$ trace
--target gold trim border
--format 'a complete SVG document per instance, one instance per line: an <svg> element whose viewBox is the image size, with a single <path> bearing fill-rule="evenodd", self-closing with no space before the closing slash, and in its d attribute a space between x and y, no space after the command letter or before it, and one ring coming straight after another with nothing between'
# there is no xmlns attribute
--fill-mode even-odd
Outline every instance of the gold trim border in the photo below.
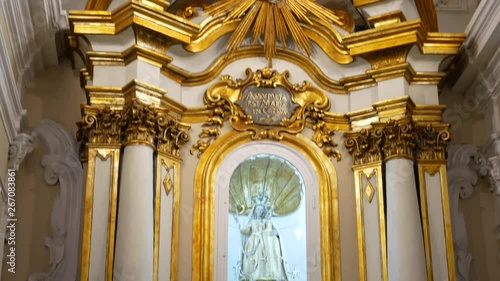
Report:
<svg viewBox="0 0 500 281"><path fill-rule="evenodd" d="M179 218L180 190L180 166L181 160L162 152L158 152L156 161L155 206L154 233L154 247L153 280L158 281L160 240L160 227L161 205L162 173L163 162L174 167L174 176L173 190L173 195L172 230L171 242L170 277L170 281L177 281L178 263L178 240Z"/></svg>
<svg viewBox="0 0 500 281"><path fill-rule="evenodd" d="M427 278L428 281L433 281L433 275L432 254L430 232L429 220L427 198L427 193L426 178L425 174L429 172L427 170L428 168L426 164L418 163L419 184L420 200L421 211L423 231L423 238L424 242L425 254Z"/></svg>
<svg viewBox="0 0 500 281"><path fill-rule="evenodd" d="M232 131L219 138L202 156L198 164L195 177L195 198L193 232L193 262L192 281L213 281L214 249L214 185L216 172L223 158L231 151L242 145L251 141L251 133L247 132L240 133ZM289 136L285 134L281 143L288 145L299 151L303 152L317 172L320 191L320 217L321 231L321 241L322 281L341 281L340 257L340 240L338 210L338 200L337 179L335 169L330 161L319 148L311 144L310 140L300 134L296 136Z"/></svg>
<svg viewBox="0 0 500 281"><path fill-rule="evenodd" d="M377 185L376 190L377 194L379 231L381 278L382 281L388 281L387 255L386 226L385 220L384 201L384 194L382 170L383 161L377 161L377 162L361 165L353 166L354 177L355 181L356 216L358 248L358 256L360 281L364 281L368 280L366 264L366 247L364 222L363 189L362 179L364 176L368 182L370 178L366 175L375 172Z"/></svg>
<svg viewBox="0 0 500 281"><path fill-rule="evenodd" d="M430 161L420 160L418 163L418 167L420 190L420 198L423 229L426 260L427 274L427 280L433 281L432 254L427 201L426 174L432 176L439 171L441 194L441 199L443 220L445 244L446 250L447 262L448 280L452 281L456 281L456 277L455 260L452 234L451 217L449 204L447 175L446 166L446 160L438 160Z"/></svg>
<svg viewBox="0 0 500 281"><path fill-rule="evenodd" d="M440 166L440 175L441 193L443 213L443 221L445 228L445 235L446 249L447 259L448 273L448 277L450 281L456 281L456 276L455 259L453 243L451 219L451 215L450 211L449 200L448 181L447 177L446 162Z"/></svg>
<svg viewBox="0 0 500 281"><path fill-rule="evenodd" d="M82 253L80 281L89 281L91 244L92 228L93 204L93 200L95 184L95 175L96 159L99 158L104 161L111 156L110 171L110 184L109 189L110 195L108 216L107 247L105 276L107 281L112 281L114 254L116 223L117 201L118 182L120 155L120 149L121 145L106 145L102 146L88 144L88 159L87 174L85 190L85 200L83 226Z"/></svg>

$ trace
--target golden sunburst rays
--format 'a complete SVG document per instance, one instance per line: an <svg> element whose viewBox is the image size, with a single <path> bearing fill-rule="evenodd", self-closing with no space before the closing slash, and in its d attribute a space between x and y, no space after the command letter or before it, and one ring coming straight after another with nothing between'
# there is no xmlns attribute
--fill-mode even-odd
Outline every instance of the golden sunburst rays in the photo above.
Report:
<svg viewBox="0 0 500 281"><path fill-rule="evenodd" d="M264 54L270 63L276 52L276 46L279 41L286 48L286 39L290 35L297 46L309 56L311 55L311 46L308 38L300 23L304 23L308 25L314 25L307 16L311 14L327 25L331 23L335 24L348 31L352 30L354 23L352 18L346 11L338 10L330 10L318 4L313 0L221 0L206 7L205 12L214 16L226 14L224 21L229 21L240 18L242 19L228 42L227 55L233 53L243 42L251 28L253 32L253 43L254 45L263 33L264 35Z"/></svg>

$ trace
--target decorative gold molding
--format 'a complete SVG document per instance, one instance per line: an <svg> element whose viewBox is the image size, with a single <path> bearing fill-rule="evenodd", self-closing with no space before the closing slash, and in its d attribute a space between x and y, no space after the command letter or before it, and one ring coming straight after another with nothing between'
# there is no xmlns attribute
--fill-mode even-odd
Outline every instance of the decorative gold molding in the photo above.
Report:
<svg viewBox="0 0 500 281"><path fill-rule="evenodd" d="M224 135L205 151L198 164L195 179L195 198L193 230L193 264L192 281L212 281L214 277L214 230L215 210L214 191L217 169L225 156L239 146L252 141L252 136L250 132L238 132L232 131ZM300 134L296 136L284 135L282 142L303 154L310 162L317 174L320 200L319 206L321 246L321 281L341 281L340 256L340 236L338 228L339 223L338 212L338 195L335 170L331 162L319 148L310 145L310 141Z"/></svg>
<svg viewBox="0 0 500 281"><path fill-rule="evenodd" d="M446 252L447 260L448 276L450 280L456 280L455 256L454 251L454 243L452 235L452 230L450 208L449 199L448 180L447 173L446 164L442 164L440 168L440 178L441 194L441 198L443 217L443 221L445 233Z"/></svg>
<svg viewBox="0 0 500 281"><path fill-rule="evenodd" d="M195 1L190 1L183 3L179 8L178 6L176 14L188 20L195 18L199 16L199 14L196 8L200 8L203 12L204 11L208 4L205 0L193 0Z"/></svg>
<svg viewBox="0 0 500 281"><path fill-rule="evenodd" d="M438 20L434 2L433 0L415 0L415 3L417 7L418 11L423 23L426 30L432 32L438 32Z"/></svg>
<svg viewBox="0 0 500 281"><path fill-rule="evenodd" d="M95 177L96 159L100 158L103 162L111 157L109 170L110 180L110 186L105 188L109 188L109 199L108 222L106 245L106 251L105 280L110 281L112 280L115 243L116 219L118 190L118 181L121 144L98 144L90 143L88 150L89 155L86 182L83 221L83 231L82 246L81 267L80 280L85 281L89 280L90 261L92 228L92 221L94 202ZM103 188L101 185L97 188Z"/></svg>
<svg viewBox="0 0 500 281"><path fill-rule="evenodd" d="M88 159L88 151L87 144L99 144L102 148L111 145L121 144L121 134L122 116L120 111L112 110L108 105L103 108L98 108L82 105L82 119L77 123L78 129L76 136L79 144L80 160L85 163ZM99 152L98 156L104 160L109 156L101 155Z"/></svg>
<svg viewBox="0 0 500 281"><path fill-rule="evenodd" d="M293 84L288 81L289 72L278 73L277 71L266 68L253 72L249 67L246 71L247 78L235 81L231 76L222 76L221 81L211 84L204 97L204 102L211 111L210 116L203 126L211 128L203 130L198 141L190 150L192 154L198 149L198 158L208 147L212 141L216 139L225 120L229 119L231 125L235 131L251 131L253 139L266 139L281 140L284 133L297 134L304 129L307 119L311 121L314 132L313 141L330 157L334 157L340 160L340 152L332 149L338 145L331 139L336 128L327 124L324 120L327 120L325 112L330 108L329 101L323 92L308 82L303 82L302 85Z"/></svg>
<svg viewBox="0 0 500 281"><path fill-rule="evenodd" d="M375 86L377 82L398 77L404 77L411 84L425 84L438 85L446 73L438 72L416 72L410 64L405 62L397 65L389 65L389 63L396 63L396 61L379 59L375 56L370 56L373 66L381 68L367 70L364 74L348 77L344 77L337 81L329 77L311 60L305 56L294 51L278 48L275 58L283 59L298 65L307 72L316 84L324 90L339 94L346 94L350 91ZM239 59L250 57L261 57L262 53L259 46L245 47L241 47L230 56L221 55L204 71L193 73L178 67L171 63L172 58L141 46L135 45L122 52L88 52L88 57L92 66L124 66L138 58L161 68L161 73L180 84L187 86L195 86L205 84L215 79L227 65ZM83 80L92 80L92 75L85 70ZM403 53L400 58L406 57Z"/></svg>
<svg viewBox="0 0 500 281"><path fill-rule="evenodd" d="M396 24L402 22L406 21L406 18L401 10L390 12L384 14L373 16L368 18L368 22L369 22L376 28L386 25Z"/></svg>
<svg viewBox="0 0 500 281"><path fill-rule="evenodd" d="M79 128L77 135L77 141L86 141L93 144L117 144L121 143L120 136L121 138L121 128L123 120L122 112L113 110L108 106L104 106L103 108L99 108L82 105L82 119L76 124Z"/></svg>
<svg viewBox="0 0 500 281"><path fill-rule="evenodd" d="M368 53L379 50L410 44L416 44L423 54L457 54L459 49L465 38L465 34L459 33L448 33L426 32L424 25L420 19L416 19L410 21L400 22L399 24L383 25L378 28L361 31L350 34L344 35L342 39L344 43L350 51L350 55L356 55Z"/></svg>
<svg viewBox="0 0 500 281"><path fill-rule="evenodd" d="M177 281L178 261L178 240L180 192L180 168L181 160L177 157L175 157L170 154L159 151L157 156L155 176L156 180L155 187L155 198L154 241L153 281L157 281L159 277L160 255L159 257L160 247L160 229L161 209L167 207L172 207L172 227L170 266L170 276L169 280L173 281ZM173 196L172 205L169 206L162 202L161 199L162 189L165 190L167 196ZM163 179L162 169L165 169L167 174ZM171 178L170 173L174 173Z"/></svg>
<svg viewBox="0 0 500 281"><path fill-rule="evenodd" d="M419 193L421 210L422 224L422 228L424 244L425 255L427 274L427 280L433 280L432 252L431 245L430 232L429 219L427 199L427 191L425 175L424 167L420 164L418 165L419 181Z"/></svg>
<svg viewBox="0 0 500 281"><path fill-rule="evenodd" d="M69 15L70 27L74 34L105 34L114 35L134 24L139 25L166 35L173 39L178 40L184 43L188 43L193 33L196 33L200 28L200 26L163 10L157 5L151 5L152 1L133 0L112 11L88 11L90 10L80 11L70 10Z"/></svg>
<svg viewBox="0 0 500 281"><path fill-rule="evenodd" d="M353 0L353 3L355 7L359 7L361 6L368 5L370 4L380 2L385 0Z"/></svg>
<svg viewBox="0 0 500 281"><path fill-rule="evenodd" d="M373 240L369 243L366 241L366 237L373 237L373 235L378 235L378 239L380 252L381 280L388 281L387 256L386 227L384 205L384 196L382 168L382 161L374 161L376 162L353 165L355 191L356 207L357 240L358 246L359 280L364 281L369 280L367 273L366 248L371 247L375 247ZM377 212L365 214L364 209L363 193L364 195L363 177L374 190L373 196L376 196ZM376 219L378 222L378 228L376 233L369 233L365 228L365 216L369 215L371 219ZM370 179L375 175L375 186L371 185ZM368 201L371 205L371 200L367 198Z"/></svg>
<svg viewBox="0 0 500 281"><path fill-rule="evenodd" d="M420 191L420 200L424 242L425 249L428 280L432 280L433 274L432 252L431 233L429 221L427 194L427 184L426 177L431 176L438 176L440 180L440 187L432 186L428 188L440 188L441 201L442 219L444 233L440 233L444 236L447 265L448 280L456 280L455 259L452 235L451 217L449 204L448 189L448 184L446 168L446 160L418 160L419 185Z"/></svg>
<svg viewBox="0 0 500 281"><path fill-rule="evenodd" d="M134 97L129 100L126 104L120 105L113 109L107 104L111 103L103 100L94 105L82 105L82 120L77 123L79 128L77 132L77 139L79 143L82 161L86 160L87 143L98 145L105 148L110 145L121 144L127 145L132 144L145 144L154 148L159 151L175 156L179 156L181 147L189 141L189 125L181 122L176 118L170 115L167 108L153 104L144 104ZM110 98L115 102L117 98Z"/></svg>
<svg viewBox="0 0 500 281"><path fill-rule="evenodd" d="M392 66L404 64L406 61L407 56L413 45L409 44L400 46L376 51L361 55L364 59L368 61L372 67L372 69L379 69L383 68L387 69L387 68ZM411 67L409 64L407 68Z"/></svg>
<svg viewBox="0 0 500 281"><path fill-rule="evenodd" d="M86 5L85 10L107 10L112 1L113 0L89 0Z"/></svg>

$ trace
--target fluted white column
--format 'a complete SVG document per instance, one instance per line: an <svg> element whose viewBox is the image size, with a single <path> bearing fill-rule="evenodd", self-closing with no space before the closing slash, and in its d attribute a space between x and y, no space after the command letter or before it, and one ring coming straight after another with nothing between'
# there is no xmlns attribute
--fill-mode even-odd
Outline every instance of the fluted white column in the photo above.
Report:
<svg viewBox="0 0 500 281"><path fill-rule="evenodd" d="M389 281L418 281L427 280L425 255L424 248L421 222L414 171L414 165L412 160L405 158L393 158L388 160L385 165L386 169L387 223L387 241L388 263L388 273Z"/></svg>
<svg viewBox="0 0 500 281"><path fill-rule="evenodd" d="M154 234L153 181L153 148L146 145L129 145L125 147L123 154L123 161L121 165L121 178L119 192L119 199L115 258L113 280L120 281L137 280L146 281L153 280L153 238Z"/></svg>

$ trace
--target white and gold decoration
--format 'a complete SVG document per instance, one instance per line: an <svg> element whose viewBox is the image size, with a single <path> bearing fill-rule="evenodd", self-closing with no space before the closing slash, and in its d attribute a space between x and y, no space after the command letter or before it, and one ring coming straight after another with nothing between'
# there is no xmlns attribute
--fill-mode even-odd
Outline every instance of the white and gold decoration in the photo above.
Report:
<svg viewBox="0 0 500 281"><path fill-rule="evenodd" d="M282 0L161 1L157 0L105 1L89 0L84 11L70 11L70 48L82 60L81 81L86 97L78 132L82 162L87 163L80 281L172 280L213 281L343 281L456 280L446 168L446 148L451 138L438 101L439 88L466 35L438 32L433 1L395 1L363 0L348 2L357 9L348 9L338 1Z"/></svg>

